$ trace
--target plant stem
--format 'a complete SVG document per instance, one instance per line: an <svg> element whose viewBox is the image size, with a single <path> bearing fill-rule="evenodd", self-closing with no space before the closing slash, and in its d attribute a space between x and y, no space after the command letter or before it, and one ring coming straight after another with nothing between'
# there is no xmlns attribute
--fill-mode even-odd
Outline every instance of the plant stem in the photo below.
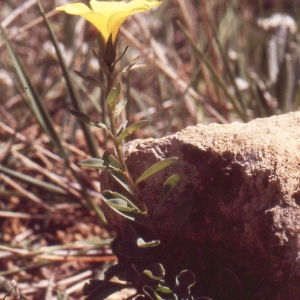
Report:
<svg viewBox="0 0 300 300"><path fill-rule="evenodd" d="M109 111L108 114L109 114L109 118L111 130L113 137L113 143L114 143L117 156L119 162L125 170L124 174L126 177L128 183L132 189L137 203L136 203L143 211L147 211L147 208L144 202L140 199L139 192L136 185L132 179L132 178L128 170L123 151L121 142L117 143L117 130L116 126L117 126L115 118L115 112L113 111ZM112 74L110 73L106 73L107 83L107 93L106 97L108 96L113 87L113 83Z"/></svg>

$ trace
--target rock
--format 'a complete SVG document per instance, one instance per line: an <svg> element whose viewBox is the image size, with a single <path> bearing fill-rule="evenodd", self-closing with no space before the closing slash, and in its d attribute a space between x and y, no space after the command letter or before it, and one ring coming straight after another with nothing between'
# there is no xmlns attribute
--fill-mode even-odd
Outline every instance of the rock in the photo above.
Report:
<svg viewBox="0 0 300 300"><path fill-rule="evenodd" d="M200 281L208 278L222 290L222 278L231 278L231 273L237 276L244 286L245 294L249 296L255 290L258 294L252 299L279 299L300 300L300 271L298 267L300 244L300 112L294 112L289 114L254 120L246 124L236 123L225 125L214 124L189 127L173 135L158 139L136 140L126 145L128 167L134 179L153 164L165 158L175 156L180 159L171 166L140 183L139 187L149 209L150 215L161 240L168 239L176 222L174 216L177 206L192 203L192 208L186 221L174 238L179 245L189 245L186 253L194 247L202 253L199 257L198 265ZM177 189L165 203L160 212L155 218L151 215L158 201L163 183L169 176L177 173L183 177ZM104 172L100 181L104 189L119 189ZM202 286L200 291L210 293L211 297L221 297L213 293L213 288ZM115 217L109 219L116 227L121 226L122 220ZM215 261L221 261L217 267L213 266ZM258 297L266 294L269 298ZM207 268L216 269L209 272ZM252 277L250 281L245 279Z"/></svg>

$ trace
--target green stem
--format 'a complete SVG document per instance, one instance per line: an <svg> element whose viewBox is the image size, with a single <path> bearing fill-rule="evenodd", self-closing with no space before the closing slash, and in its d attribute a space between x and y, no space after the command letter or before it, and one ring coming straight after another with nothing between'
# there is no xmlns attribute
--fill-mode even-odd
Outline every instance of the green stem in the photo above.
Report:
<svg viewBox="0 0 300 300"><path fill-rule="evenodd" d="M122 142L118 143L117 140L117 130L116 126L117 126L115 119L115 114L112 110L107 113L109 114L109 118L111 130L113 137L113 141L119 162L125 169L124 176L125 174L128 183L131 187L134 193L134 196L137 202L136 204L143 210L147 212L147 208L143 201L141 201L137 187L132 178L128 170L123 151L121 143ZM107 95L105 96L108 96L113 87L113 81L111 72L106 74L107 82Z"/></svg>

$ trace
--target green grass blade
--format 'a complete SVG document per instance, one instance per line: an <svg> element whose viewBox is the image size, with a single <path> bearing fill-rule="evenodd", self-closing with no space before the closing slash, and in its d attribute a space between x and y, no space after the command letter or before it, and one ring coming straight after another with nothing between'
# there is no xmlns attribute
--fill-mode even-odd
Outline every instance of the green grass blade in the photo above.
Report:
<svg viewBox="0 0 300 300"><path fill-rule="evenodd" d="M4 173L5 174L16 178L22 181L47 190L52 193L56 193L64 195L68 195L67 191L57 186L47 182L40 180L37 179L28 175L12 170L1 165L0 166L0 172Z"/></svg>
<svg viewBox="0 0 300 300"><path fill-rule="evenodd" d="M218 37L217 31L214 22L210 19L210 23L213 34L217 45L223 59L224 64L231 83L234 88L237 98L241 107L241 111L243 112L243 120L247 122L247 117L245 103L243 96L241 92L236 83L234 75L230 66L230 63L228 57L225 52Z"/></svg>
<svg viewBox="0 0 300 300"><path fill-rule="evenodd" d="M51 118L42 101L39 94L35 88L31 83L27 74L23 66L13 48L7 36L5 31L0 24L0 28L2 36L7 48L12 60L17 73L22 83L26 90L30 103L32 109L39 123L43 129L47 134L50 137L51 141L58 151L61 156L62 156L67 162L68 158L62 145L60 138L54 128L54 125Z"/></svg>
<svg viewBox="0 0 300 300"><path fill-rule="evenodd" d="M246 121L242 110L237 102L231 94L228 89L225 82L224 83L222 79L209 61L206 57L205 55L200 49L194 42L188 31L186 30L180 22L177 22L177 23L191 44L197 55L205 64L222 90L226 96L233 106L236 112L240 117L242 120Z"/></svg>
<svg viewBox="0 0 300 300"><path fill-rule="evenodd" d="M60 65L67 85L67 89L69 93L71 101L75 109L81 112L85 112L78 92L74 85L68 69L62 54L58 45L58 42L56 37L49 22L39 1L37 1L39 8L43 18L48 30L56 52L58 59ZM83 131L87 144L92 156L97 157L98 155L98 151L95 139L88 125L81 121L80 120L80 125Z"/></svg>

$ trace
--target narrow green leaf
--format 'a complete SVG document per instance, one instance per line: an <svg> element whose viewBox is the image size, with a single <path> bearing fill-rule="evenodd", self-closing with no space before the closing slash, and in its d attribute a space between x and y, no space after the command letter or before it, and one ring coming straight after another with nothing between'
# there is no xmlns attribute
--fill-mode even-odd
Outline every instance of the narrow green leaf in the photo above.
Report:
<svg viewBox="0 0 300 300"><path fill-rule="evenodd" d="M90 168L97 169L104 169L113 170L118 172L122 172L122 169L120 168L118 169L111 165L106 161L102 160L104 159L96 158L89 158L91 159L86 159L81 161L79 164L79 165Z"/></svg>
<svg viewBox="0 0 300 300"><path fill-rule="evenodd" d="M89 124L92 126L94 126L102 129L105 130L113 137L112 133L111 132L105 124L101 122L90 122Z"/></svg>
<svg viewBox="0 0 300 300"><path fill-rule="evenodd" d="M110 74L111 74L109 69L106 64L101 57L101 56L96 57L98 58L98 61L100 65L100 69L104 72L105 75L106 73L106 76L110 76Z"/></svg>
<svg viewBox="0 0 300 300"><path fill-rule="evenodd" d="M125 138L130 135L137 130L143 127L148 124L148 121L144 120L135 123L126 128L117 138L117 143L119 143Z"/></svg>
<svg viewBox="0 0 300 300"><path fill-rule="evenodd" d="M91 121L89 116L84 113L83 113L79 111L70 109L69 112L79 120L85 123L90 125L91 126L97 127L107 131L113 138L113 136L111 132L104 123L100 122L93 122Z"/></svg>
<svg viewBox="0 0 300 300"><path fill-rule="evenodd" d="M172 157L170 158L165 159L161 161L160 161L149 168L136 180L135 184L137 184L156 173L172 164L173 163L179 159L176 157Z"/></svg>
<svg viewBox="0 0 300 300"><path fill-rule="evenodd" d="M107 98L107 108L109 113L114 113L116 109L116 106L117 100L120 94L121 88L121 86L119 82L116 87L113 87L109 94Z"/></svg>
<svg viewBox="0 0 300 300"><path fill-rule="evenodd" d="M117 135L120 135L126 128L128 121L129 120L124 120L126 121L122 122L117 130Z"/></svg>
<svg viewBox="0 0 300 300"><path fill-rule="evenodd" d="M80 162L78 164L85 167L97 169L106 169L113 168L113 166L109 165L107 162L102 159L98 158L90 158L92 159L87 159L83 160Z"/></svg>
<svg viewBox="0 0 300 300"><path fill-rule="evenodd" d="M146 212L140 211L129 212L121 211L115 208L111 207L114 211L126 218L130 220L138 223L150 229L151 230L154 228L146 215ZM102 194L102 198L104 202L106 202L110 199L106 198L106 196L108 194L104 193L108 191L106 191L105 190ZM109 191L110 193L114 193L110 191ZM123 195L122 197L124 197Z"/></svg>
<svg viewBox="0 0 300 300"><path fill-rule="evenodd" d="M109 153L110 152L105 151L102 157L102 159L108 162L114 167L118 169L122 167L121 165L115 157Z"/></svg>
<svg viewBox="0 0 300 300"><path fill-rule="evenodd" d="M127 202L124 200L116 198L117 199L111 199L106 202L110 207L115 209L119 211L129 212L133 212L137 211L137 210L129 206Z"/></svg>
<svg viewBox="0 0 300 300"><path fill-rule="evenodd" d="M117 199L125 201L129 207L134 209L136 211L140 213L142 213L141 212L137 206L131 201L126 197L123 195L116 192L108 191L110 190L106 190L102 192L102 196L108 201L109 200L113 200ZM120 201L119 205L122 205Z"/></svg>
<svg viewBox="0 0 300 300"><path fill-rule="evenodd" d="M105 91L106 91L106 87L102 82L95 78L89 75L84 75L82 72L74 70L75 75L76 74L83 79L90 83L95 85L99 87Z"/></svg>
<svg viewBox="0 0 300 300"><path fill-rule="evenodd" d="M139 56L138 56L133 60L129 63L129 64L116 74L115 74L113 78L115 78L120 75L127 72L135 65L139 58Z"/></svg>
<svg viewBox="0 0 300 300"><path fill-rule="evenodd" d="M129 47L128 45L127 45L124 50L122 54L121 53L120 57L117 58L113 64L112 67L114 69L116 64L120 61L127 51Z"/></svg>
<svg viewBox="0 0 300 300"><path fill-rule="evenodd" d="M90 117L84 113L82 112L70 109L69 108L69 112L79 120L83 121L84 122L89 124L90 122Z"/></svg>
<svg viewBox="0 0 300 300"><path fill-rule="evenodd" d="M127 102L127 99L123 99L116 105L115 114L115 119L116 123L119 118L120 114L125 107Z"/></svg>
<svg viewBox="0 0 300 300"><path fill-rule="evenodd" d="M112 208L115 211L124 217L130 220L138 223L150 229L151 231L153 228L153 227L151 223L147 217L145 216L147 215L134 211L136 212L128 212L122 211Z"/></svg>
<svg viewBox="0 0 300 300"><path fill-rule="evenodd" d="M128 184L127 178L125 174L125 173L119 171L122 170L122 166L120 169L114 170L108 170L108 171L115 180L122 186L132 195L134 195L135 194L130 184Z"/></svg>
<svg viewBox="0 0 300 300"><path fill-rule="evenodd" d="M113 199L109 199L108 202L109 203L113 205L121 206L124 207L128 207L127 202L125 200L117 198Z"/></svg>
<svg viewBox="0 0 300 300"><path fill-rule="evenodd" d="M181 177L179 174L174 174L165 181L160 199L155 209L153 214L154 216L157 215L157 214L165 201L172 192L173 192L177 185Z"/></svg>
<svg viewBox="0 0 300 300"><path fill-rule="evenodd" d="M121 172L118 171L124 169L114 156L105 151L102 158L114 167L116 171L112 170L108 170L108 171L117 182L122 186L132 195L134 195L134 192L129 183L128 185L128 181L126 176L125 173Z"/></svg>

